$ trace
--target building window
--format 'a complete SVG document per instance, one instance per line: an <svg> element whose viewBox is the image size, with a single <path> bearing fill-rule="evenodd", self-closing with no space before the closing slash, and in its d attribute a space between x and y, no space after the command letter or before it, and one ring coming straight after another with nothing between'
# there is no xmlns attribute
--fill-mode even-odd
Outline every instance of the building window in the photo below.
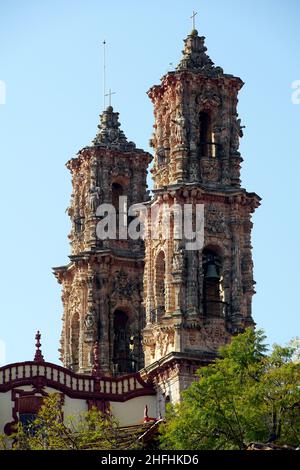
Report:
<svg viewBox="0 0 300 470"><path fill-rule="evenodd" d="M44 398L40 396L26 395L18 398L18 408L19 420L25 432L27 432L31 435L34 435L36 429L34 428L33 424L43 403Z"/></svg>
<svg viewBox="0 0 300 470"><path fill-rule="evenodd" d="M27 429L32 425L35 420L37 416L37 414L31 413L20 413L19 417L19 421L25 429Z"/></svg>
<svg viewBox="0 0 300 470"><path fill-rule="evenodd" d="M121 197L124 196L124 190L122 186L118 183L112 183L112 205L114 206L116 213L116 235L122 239L127 235L126 227L128 226L127 204L124 197L120 200Z"/></svg>
<svg viewBox="0 0 300 470"><path fill-rule="evenodd" d="M136 369L135 362L132 357L132 353L133 339L130 333L129 320L127 315L124 311L120 310L116 310L114 314L114 325L113 323L114 333L113 358L114 371L116 374L129 373L134 372Z"/></svg>
<svg viewBox="0 0 300 470"><path fill-rule="evenodd" d="M200 136L199 140L200 148L200 156L203 157L208 157L213 155L212 148L214 147L213 142L211 124L211 118L208 112L200 112L199 117L199 130Z"/></svg>
<svg viewBox="0 0 300 470"><path fill-rule="evenodd" d="M118 183L113 183L112 186L112 203L116 210L117 215L119 212L119 198L124 194L123 187Z"/></svg>

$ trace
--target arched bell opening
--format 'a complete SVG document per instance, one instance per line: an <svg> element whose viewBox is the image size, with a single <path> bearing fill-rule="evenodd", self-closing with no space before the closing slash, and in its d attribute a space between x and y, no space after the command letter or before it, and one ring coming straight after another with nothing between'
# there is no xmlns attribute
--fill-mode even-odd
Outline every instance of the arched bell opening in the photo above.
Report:
<svg viewBox="0 0 300 470"><path fill-rule="evenodd" d="M226 303L224 299L222 267L222 258L216 251L209 249L205 249L202 254L203 272L204 276L203 283L203 305L204 315L207 317L225 317L226 313Z"/></svg>
<svg viewBox="0 0 300 470"><path fill-rule="evenodd" d="M115 208L117 215L119 212L119 198L124 194L124 190L122 185L118 183L114 182L112 185L111 189L112 191L112 203Z"/></svg>
<svg viewBox="0 0 300 470"><path fill-rule="evenodd" d="M212 142L211 118L211 117L208 112L202 111L199 115L199 128L200 138L199 136L200 151L201 157L209 157L210 153L210 146Z"/></svg>
<svg viewBox="0 0 300 470"><path fill-rule="evenodd" d="M122 310L117 309L114 313L113 324L113 367L115 375L130 373L137 371L137 366L136 362L133 357L134 339L130 327L130 322L127 313Z"/></svg>
<svg viewBox="0 0 300 470"><path fill-rule="evenodd" d="M116 235L122 239L126 233L126 228L128 224L127 207L127 202L125 196L125 191L123 186L119 182L114 182L111 187L112 195L112 205L114 206L116 215Z"/></svg>
<svg viewBox="0 0 300 470"><path fill-rule="evenodd" d="M218 145L215 141L215 135L213 131L213 126L212 122L213 122L212 114L208 111L201 111L199 114L199 150L200 158L210 158L210 157L214 158L218 156Z"/></svg>

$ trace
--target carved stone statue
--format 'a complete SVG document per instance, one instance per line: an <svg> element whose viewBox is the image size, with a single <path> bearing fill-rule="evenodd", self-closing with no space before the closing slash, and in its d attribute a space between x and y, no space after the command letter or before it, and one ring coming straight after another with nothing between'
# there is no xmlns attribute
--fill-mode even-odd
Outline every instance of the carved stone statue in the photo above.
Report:
<svg viewBox="0 0 300 470"><path fill-rule="evenodd" d="M100 202L101 189L99 187L95 187L95 188L90 194L90 210L91 208L92 212L96 212L97 207L99 206Z"/></svg>
<svg viewBox="0 0 300 470"><path fill-rule="evenodd" d="M186 118L179 112L175 119L171 121L175 124L176 124L175 131L175 137L176 141L178 144L182 144L186 143L187 137L187 127Z"/></svg>
<svg viewBox="0 0 300 470"><path fill-rule="evenodd" d="M239 147L239 139L243 137L243 131L242 129L246 126L241 126L241 119L235 119L232 125L231 132L231 152L235 153L238 151Z"/></svg>
<svg viewBox="0 0 300 470"><path fill-rule="evenodd" d="M86 316L85 319L85 325L88 330L92 329L94 327L95 321L94 317L94 313L93 311L89 311Z"/></svg>
<svg viewBox="0 0 300 470"><path fill-rule="evenodd" d="M184 267L184 250L181 246L173 255L173 262L172 267L174 272L178 272L183 271Z"/></svg>
<svg viewBox="0 0 300 470"><path fill-rule="evenodd" d="M163 147L159 147L157 150L157 160L159 165L163 164L165 161L165 151Z"/></svg>

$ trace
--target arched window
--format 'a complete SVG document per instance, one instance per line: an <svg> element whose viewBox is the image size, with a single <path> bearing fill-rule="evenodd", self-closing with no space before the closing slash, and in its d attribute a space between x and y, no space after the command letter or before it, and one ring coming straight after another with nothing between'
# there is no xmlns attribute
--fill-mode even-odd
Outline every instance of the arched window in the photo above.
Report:
<svg viewBox="0 0 300 470"><path fill-rule="evenodd" d="M132 339L130 334L129 321L127 314L121 310L116 310L114 313L114 321L113 325L114 331L113 359L114 369L117 374L125 373L129 373L135 371L135 364L131 356Z"/></svg>
<svg viewBox="0 0 300 470"><path fill-rule="evenodd" d="M206 157L210 156L211 152L210 152L212 144L212 139L211 118L208 112L200 112L199 117L199 129L200 135L199 139L200 149L200 156L205 157Z"/></svg>
<svg viewBox="0 0 300 470"><path fill-rule="evenodd" d="M117 213L119 212L119 197L123 195L124 194L123 187L118 183L113 183L112 186L112 203L115 208Z"/></svg>
<svg viewBox="0 0 300 470"><path fill-rule="evenodd" d="M164 312L165 310L165 255L163 251L160 251L157 256L156 260L155 269L155 292L156 308Z"/></svg>
<svg viewBox="0 0 300 470"><path fill-rule="evenodd" d="M80 330L79 315L76 311L73 315L71 323L71 367L73 371L77 372L79 367L79 344Z"/></svg>
<svg viewBox="0 0 300 470"><path fill-rule="evenodd" d="M211 250L205 249L203 252L203 270L204 274L203 297L204 314L207 316L225 316L225 304L223 300L222 291L222 264L221 259L218 254Z"/></svg>
<svg viewBox="0 0 300 470"><path fill-rule="evenodd" d="M126 202L123 200L120 201L120 197L125 195L124 194L124 189L121 184L117 183L113 183L112 186L112 204L114 207L116 211L116 227L118 236L123 237L124 233L122 229L127 227L127 209ZM125 231L125 235L126 237L126 233Z"/></svg>

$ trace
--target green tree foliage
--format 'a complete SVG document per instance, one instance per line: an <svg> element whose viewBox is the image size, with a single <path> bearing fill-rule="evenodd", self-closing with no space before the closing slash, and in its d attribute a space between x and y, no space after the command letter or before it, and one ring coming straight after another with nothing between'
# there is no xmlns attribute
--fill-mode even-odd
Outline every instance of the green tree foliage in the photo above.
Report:
<svg viewBox="0 0 300 470"><path fill-rule="evenodd" d="M219 358L211 365L201 368L197 373L199 377L183 394L183 401L175 407L169 407L165 423L161 428L161 447L165 449L187 449L191 450L212 449L245 449L250 442L273 442L280 445L298 446L300 442L300 365L297 352L298 344L295 340L286 347L274 346L273 352L268 355L264 336L261 330L256 332L249 328L244 333L233 338L231 344L221 349Z"/></svg>
<svg viewBox="0 0 300 470"><path fill-rule="evenodd" d="M113 417L101 414L96 408L69 418L64 423L62 409L61 398L59 394L53 394L46 398L35 420L29 426L22 426L20 423L16 432L12 437L13 443L13 449L22 450L69 450L90 449L109 450L118 449L121 443L121 437L118 423ZM132 441L131 448L135 448L136 444Z"/></svg>

